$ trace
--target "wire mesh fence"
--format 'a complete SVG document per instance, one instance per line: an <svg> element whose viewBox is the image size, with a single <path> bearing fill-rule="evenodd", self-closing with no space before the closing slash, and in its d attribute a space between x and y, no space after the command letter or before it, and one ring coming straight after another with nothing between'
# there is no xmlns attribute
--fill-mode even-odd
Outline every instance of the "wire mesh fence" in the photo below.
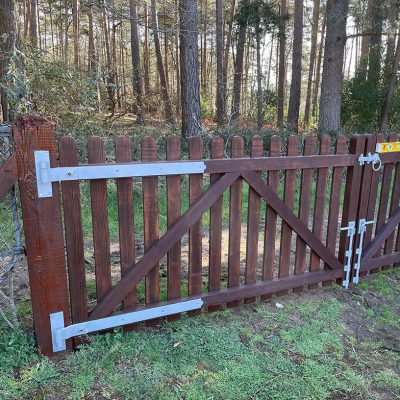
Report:
<svg viewBox="0 0 400 400"><path fill-rule="evenodd" d="M20 218L17 197L16 188L12 188L4 198L0 200L0 316L3 323L12 328L18 325L18 320L16 308L14 301L14 287L13 272L15 267L21 259L23 252ZM0 165L9 157L11 156L13 147L10 127L2 125L0 125Z"/></svg>

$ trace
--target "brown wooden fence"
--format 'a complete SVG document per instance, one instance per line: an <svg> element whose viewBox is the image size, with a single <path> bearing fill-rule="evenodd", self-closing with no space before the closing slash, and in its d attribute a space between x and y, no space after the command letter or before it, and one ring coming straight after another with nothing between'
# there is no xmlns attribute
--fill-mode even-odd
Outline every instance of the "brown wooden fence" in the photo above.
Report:
<svg viewBox="0 0 400 400"><path fill-rule="evenodd" d="M100 323L110 316L120 318L133 312L159 309L167 305L178 305L198 298L209 311L270 298L274 295L280 296L336 282L341 284L346 277L345 265L350 264L350 278L356 276L358 265L362 276L400 262L400 235L397 228L400 222L400 153L380 154L382 168L375 173L371 164L359 165L358 156L375 152L376 141L397 141L397 136L354 135L348 141L342 135L333 142L328 135L317 140L314 136L299 137L291 136L284 143L277 135L265 140L256 136L246 145L242 137L234 136L227 144L218 136L210 141L210 159L203 159L204 146L201 137L190 138L188 160L179 161L179 166L199 159L204 165L204 173L162 176L124 177L116 179L119 237L119 257L118 268L111 262L109 197L113 187L104 179L90 179L92 238L83 232L81 186L78 180L52 182L52 197L38 198L34 151L49 151L51 167L74 167L78 165L77 147L73 137L64 137L57 144L52 126L39 117L30 115L20 119L13 127L15 142L36 337L39 348L46 354L53 354L55 336L61 332L53 327L50 316L62 312L63 326L78 326L84 334L89 325L75 325L89 321ZM166 160L157 160L159 150L153 138L145 137L141 143L141 160L132 161L132 143L128 137L117 137L115 145L116 166L131 165L133 169L156 161L155 170L182 158L180 137L169 137L165 142ZM97 136L88 140L88 165L107 166L103 140ZM88 298L88 270L85 260L85 248L88 241L93 244L94 262L95 300ZM138 207L142 209L142 232L134 218ZM82 336L66 341L68 349L82 342ZM340 228L350 227L354 221L355 236ZM160 318L147 320L146 325L158 323ZM193 308L188 315L197 315L201 310ZM166 220L165 229L160 233L161 220ZM171 320L179 318L179 313L167 317Z"/></svg>

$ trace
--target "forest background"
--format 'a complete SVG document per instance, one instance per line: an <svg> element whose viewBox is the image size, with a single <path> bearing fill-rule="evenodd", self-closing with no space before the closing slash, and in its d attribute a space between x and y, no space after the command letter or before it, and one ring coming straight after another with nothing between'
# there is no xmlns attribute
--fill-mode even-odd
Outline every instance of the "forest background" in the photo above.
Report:
<svg viewBox="0 0 400 400"><path fill-rule="evenodd" d="M400 0L392 0L109 0L2 0L0 6L0 88L2 121L9 122L26 111L37 111L56 124L58 132L86 136L93 133L116 134L116 126L121 130L149 132L147 128L176 133L179 129L185 137L217 131L235 133L245 130L251 134L270 132L381 132L396 131L400 124L400 88L398 84L398 71L400 59L399 24Z"/></svg>

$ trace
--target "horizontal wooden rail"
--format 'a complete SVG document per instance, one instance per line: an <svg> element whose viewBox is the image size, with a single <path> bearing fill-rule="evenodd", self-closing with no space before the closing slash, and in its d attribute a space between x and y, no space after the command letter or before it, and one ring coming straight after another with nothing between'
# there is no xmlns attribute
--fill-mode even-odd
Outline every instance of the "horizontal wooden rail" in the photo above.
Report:
<svg viewBox="0 0 400 400"><path fill-rule="evenodd" d="M313 168L340 167L351 166L357 161L354 155L350 154L348 155L323 155L301 156L268 157L250 158L220 159L201 159L196 161L200 163L204 163L206 167L204 173L215 173L238 172L296 169ZM80 164L79 168L92 168L95 166L119 166L132 166L139 165L144 166L149 163L156 168L157 165L162 166L171 163L168 161L155 161L150 163L148 162L107 163L102 163ZM177 164L192 163L194 161L185 160L173 161ZM80 179L78 175L77 178L70 176L66 180L71 180ZM163 175L161 169L158 175ZM179 170L176 174L182 174ZM170 171L167 175L171 175Z"/></svg>
<svg viewBox="0 0 400 400"><path fill-rule="evenodd" d="M203 302L203 306L225 303L236 300L242 300L251 297L256 297L274 293L277 291L290 289L333 280L343 277L343 269L337 270L309 272L292 276L277 278L266 281L260 281L223 289L186 297L180 298L158 303L155 305L137 306L113 313L109 316L114 316L136 311L146 310L151 308L184 302L200 298Z"/></svg>
<svg viewBox="0 0 400 400"><path fill-rule="evenodd" d="M245 172L250 171L284 170L310 168L316 168L348 166L352 166L357 161L354 155L348 154L350 155L323 155L301 156L268 157L252 158L221 159L215 160L203 160L206 166L205 173Z"/></svg>
<svg viewBox="0 0 400 400"><path fill-rule="evenodd" d="M395 152L393 153L383 153L379 154L379 157L381 161L383 164L396 162L400 162L400 152Z"/></svg>
<svg viewBox="0 0 400 400"><path fill-rule="evenodd" d="M18 172L17 168L16 155L12 154L0 167L0 202L14 185L17 181L18 177Z"/></svg>
<svg viewBox="0 0 400 400"><path fill-rule="evenodd" d="M393 211L390 217L380 230L379 232L371 242L366 248L363 253L361 264L361 270L367 269L366 267L370 262L372 258L377 252L381 247L384 242L389 236L397 226L400 222L400 206L394 211Z"/></svg>
<svg viewBox="0 0 400 400"><path fill-rule="evenodd" d="M400 252L393 252L395 253L390 253L377 257L375 257L371 259L367 262L362 263L360 270L361 271L367 271L371 269L378 268L383 266L392 265L392 264L400 262Z"/></svg>

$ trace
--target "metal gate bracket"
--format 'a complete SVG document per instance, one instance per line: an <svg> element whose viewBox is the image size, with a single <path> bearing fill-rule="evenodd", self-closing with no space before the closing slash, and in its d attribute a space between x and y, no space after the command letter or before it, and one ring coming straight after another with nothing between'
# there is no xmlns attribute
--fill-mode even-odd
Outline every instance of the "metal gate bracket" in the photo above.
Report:
<svg viewBox="0 0 400 400"><path fill-rule="evenodd" d="M373 220L369 221L366 221L366 219L360 219L358 228L359 240L358 246L356 250L357 261L356 262L354 266L354 269L355 273L353 277L353 282L354 284L358 284L359 280L359 274L360 270L363 245L364 236L366 231L366 226L370 224L373 224L374 222Z"/></svg>
<svg viewBox="0 0 400 400"><path fill-rule="evenodd" d="M38 198L52 197L52 182L100 179L111 179L133 177L196 174L200 174L204 173L206 166L203 161L183 161L171 162L167 161L149 162L135 162L122 164L116 163L104 165L86 165L71 167L62 167L50 168L50 159L48 151L34 151L35 165L38 193Z"/></svg>
<svg viewBox="0 0 400 400"><path fill-rule="evenodd" d="M100 319L73 324L65 327L64 322L64 317L63 312L58 312L50 314L50 321L52 338L53 352L57 352L66 350L66 340L73 337L130 324L184 312L201 308L203 304L202 298L185 301L128 313L124 313Z"/></svg>
<svg viewBox="0 0 400 400"><path fill-rule="evenodd" d="M351 262L353 250L353 243L356 230L355 227L355 221L350 221L348 226L347 227L343 227L342 226L341 231L347 230L347 235L349 238L348 244L348 248L345 253L346 259L346 263L344 266L344 270L346 273L345 279L343 281L342 286L346 288L347 289L349 285L350 281Z"/></svg>

